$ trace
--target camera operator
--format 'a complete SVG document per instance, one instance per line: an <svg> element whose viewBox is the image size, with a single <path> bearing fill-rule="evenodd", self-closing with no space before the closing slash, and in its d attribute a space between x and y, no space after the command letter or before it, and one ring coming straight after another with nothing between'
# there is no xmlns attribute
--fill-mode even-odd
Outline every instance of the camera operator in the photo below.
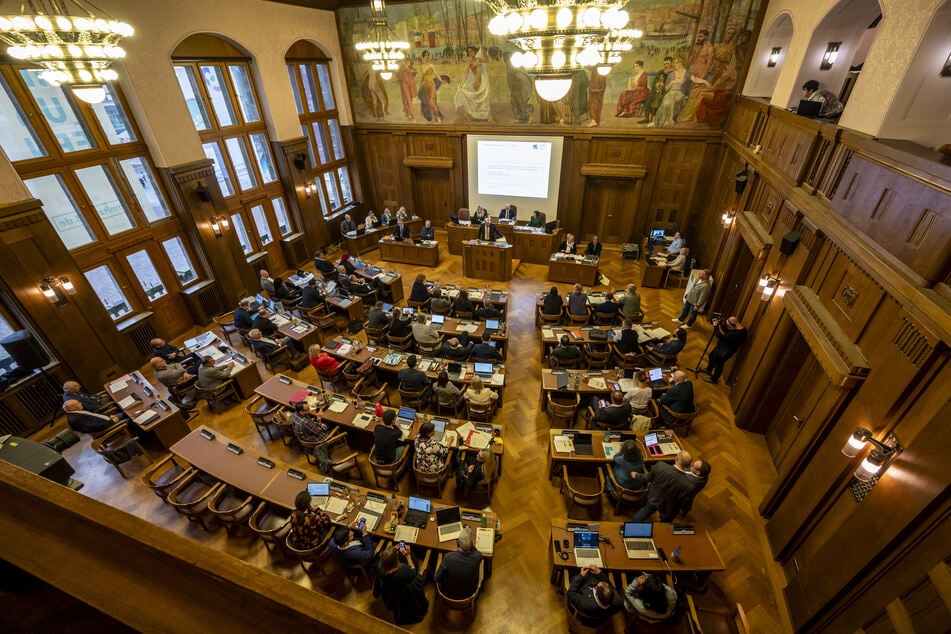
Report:
<svg viewBox="0 0 951 634"><path fill-rule="evenodd" d="M716 384L722 372L725 362L736 353L745 340L747 331L734 315L723 321L719 314L715 314L714 318L711 323L714 327L713 334L719 340L708 356L708 363L706 369L699 369L698 372L709 374L704 378L705 382Z"/></svg>

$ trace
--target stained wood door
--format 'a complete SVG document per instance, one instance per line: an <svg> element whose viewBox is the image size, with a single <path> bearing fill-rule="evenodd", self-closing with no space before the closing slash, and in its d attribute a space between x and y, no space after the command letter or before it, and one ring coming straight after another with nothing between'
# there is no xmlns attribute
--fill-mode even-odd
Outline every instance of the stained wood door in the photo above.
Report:
<svg viewBox="0 0 951 634"><path fill-rule="evenodd" d="M802 365L766 433L767 445L778 471L782 466L785 460L796 455L799 451L792 451L800 434L821 425L826 410L821 405L828 390L835 390L815 356L809 354Z"/></svg>
<svg viewBox="0 0 951 634"><path fill-rule="evenodd" d="M587 178L583 202L583 223L579 230L578 243L586 243L592 235L597 234L602 242L611 243L620 243L629 241L629 236L636 214L636 190L631 179Z"/></svg>
<svg viewBox="0 0 951 634"><path fill-rule="evenodd" d="M414 169L413 174L413 190L415 209L409 210L424 219L431 219L434 226L441 226L448 221L451 212L452 190L449 171L438 169Z"/></svg>

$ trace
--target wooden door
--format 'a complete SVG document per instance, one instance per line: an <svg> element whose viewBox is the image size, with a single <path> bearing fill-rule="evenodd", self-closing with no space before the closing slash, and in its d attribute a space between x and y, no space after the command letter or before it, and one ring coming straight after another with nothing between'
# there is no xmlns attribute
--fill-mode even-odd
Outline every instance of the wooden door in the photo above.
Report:
<svg viewBox="0 0 951 634"><path fill-rule="evenodd" d="M582 244L587 243L594 234L598 235L601 241L607 243L621 243L630 241L630 235L636 214L636 189L630 179L589 178L586 180L583 204L583 223L579 230L578 242Z"/></svg>
<svg viewBox="0 0 951 634"><path fill-rule="evenodd" d="M796 440L802 431L814 428L822 422L816 418L823 418L820 405L827 390L834 389L827 376L814 355L809 354L801 367L766 433L766 442L778 472L787 458L793 457L799 453L790 450L798 444Z"/></svg>
<svg viewBox="0 0 951 634"><path fill-rule="evenodd" d="M747 279L753 270L755 259L754 255L745 244L740 244L727 272L727 277L724 282L720 282L724 289L716 310L726 316L733 315L738 312L738 307L742 308L740 301L747 283Z"/></svg>
<svg viewBox="0 0 951 634"><path fill-rule="evenodd" d="M451 202L453 198L449 171L438 169L414 169L413 174L413 193L415 208L409 210L424 219L431 219L434 226L441 226L450 221L449 217L452 212Z"/></svg>

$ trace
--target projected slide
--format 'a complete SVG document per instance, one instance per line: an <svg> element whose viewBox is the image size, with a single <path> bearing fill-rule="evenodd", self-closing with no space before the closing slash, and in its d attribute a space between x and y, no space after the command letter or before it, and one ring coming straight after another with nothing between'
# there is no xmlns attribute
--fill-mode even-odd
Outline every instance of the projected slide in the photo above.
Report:
<svg viewBox="0 0 951 634"><path fill-rule="evenodd" d="M545 199L549 197L549 181L552 146L550 142L538 142L497 140L479 140L477 153L478 159L478 194L514 197L537 198Z"/></svg>

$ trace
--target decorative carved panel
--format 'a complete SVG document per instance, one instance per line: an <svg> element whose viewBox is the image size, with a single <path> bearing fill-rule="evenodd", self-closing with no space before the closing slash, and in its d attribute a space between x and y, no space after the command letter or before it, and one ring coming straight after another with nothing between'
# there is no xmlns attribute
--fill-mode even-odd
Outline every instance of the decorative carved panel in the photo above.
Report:
<svg viewBox="0 0 951 634"><path fill-rule="evenodd" d="M853 339L856 340L884 296L884 291L869 275L840 251L836 249L825 276L816 290L823 303Z"/></svg>

